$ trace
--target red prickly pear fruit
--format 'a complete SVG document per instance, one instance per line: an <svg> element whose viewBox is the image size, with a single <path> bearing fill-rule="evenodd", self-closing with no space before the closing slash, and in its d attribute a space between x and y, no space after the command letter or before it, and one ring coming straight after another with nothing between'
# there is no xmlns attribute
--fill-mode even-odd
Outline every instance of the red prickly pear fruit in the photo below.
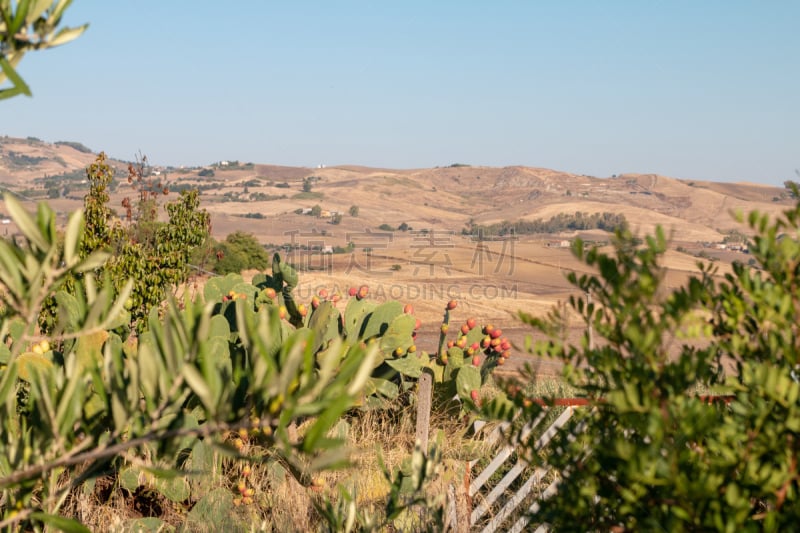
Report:
<svg viewBox="0 0 800 533"><path fill-rule="evenodd" d="M498 366L502 366L505 364L505 360L507 360L503 357L499 357L501 358L498 358L497 363Z"/></svg>
<svg viewBox="0 0 800 533"><path fill-rule="evenodd" d="M318 291L318 293L319 297L323 299L324 299L328 297L328 293L327 289L323 288Z"/></svg>
<svg viewBox="0 0 800 533"><path fill-rule="evenodd" d="M511 353L510 351L506 350L501 354L501 358L503 359L507 359L510 357Z"/></svg>
<svg viewBox="0 0 800 533"><path fill-rule="evenodd" d="M321 302L320 303L320 298L317 296L313 296L311 300L311 305L313 309L317 309L319 306Z"/></svg>
<svg viewBox="0 0 800 533"><path fill-rule="evenodd" d="M448 324L444 323L446 324L442 324L441 329L441 333L443 334L447 334L449 328Z"/></svg>
<svg viewBox="0 0 800 533"><path fill-rule="evenodd" d="M406 304L403 309L403 312L406 314L413 314L414 310L412 305L410 304Z"/></svg>
<svg viewBox="0 0 800 533"><path fill-rule="evenodd" d="M480 348L480 347L479 343L475 342L470 347L473 351L477 352Z"/></svg>
<svg viewBox="0 0 800 533"><path fill-rule="evenodd" d="M481 347L484 348L488 348L490 345L491 341L491 337L489 337L488 335L482 339L481 343Z"/></svg>
<svg viewBox="0 0 800 533"><path fill-rule="evenodd" d="M441 364L446 366L448 363L448 358L445 352L440 358L440 360Z"/></svg>
<svg viewBox="0 0 800 533"><path fill-rule="evenodd" d="M421 320L417 318L415 321L415 324L414 329L417 330L421 327Z"/></svg>
<svg viewBox="0 0 800 533"><path fill-rule="evenodd" d="M468 347L465 353L469 356L473 356L475 352L475 350L474 350L470 347L469 349Z"/></svg>
<svg viewBox="0 0 800 533"><path fill-rule="evenodd" d="M466 337L460 337L456 343L456 346L462 349L464 349L466 346Z"/></svg>
<svg viewBox="0 0 800 533"><path fill-rule="evenodd" d="M350 287L348 291L349 296L351 297L355 297L357 294L358 293L358 289L355 287Z"/></svg>
<svg viewBox="0 0 800 533"><path fill-rule="evenodd" d="M468 326L470 330L475 328L477 324L476 319L471 317L466 321L466 325Z"/></svg>
<svg viewBox="0 0 800 533"><path fill-rule="evenodd" d="M491 335L492 331L494 330L494 326L491 324L486 324L483 329L483 333L487 335Z"/></svg>
<svg viewBox="0 0 800 533"><path fill-rule="evenodd" d="M287 310L285 306L280 306L279 311L279 318L281 319L285 319L287 314Z"/></svg>
<svg viewBox="0 0 800 533"><path fill-rule="evenodd" d="M490 336L494 339L496 339L502 336L502 331L500 328L496 328L491 331Z"/></svg>
<svg viewBox="0 0 800 533"><path fill-rule="evenodd" d="M308 313L308 311L305 305L304 304L300 304L299 306L298 304L297 310L301 317L305 317Z"/></svg>
<svg viewBox="0 0 800 533"><path fill-rule="evenodd" d="M452 340L451 340L447 342L447 347L450 348L454 347L455 346L455 342Z"/></svg>
<svg viewBox="0 0 800 533"><path fill-rule="evenodd" d="M480 399L479 391L477 390L473 390L470 392L470 396L473 402L478 403Z"/></svg>
<svg viewBox="0 0 800 533"><path fill-rule="evenodd" d="M330 300L334 303L338 302L341 298L341 294L337 293L333 295Z"/></svg>
<svg viewBox="0 0 800 533"><path fill-rule="evenodd" d="M491 346L495 348L496 348L501 344L501 340L498 338L493 338L490 343Z"/></svg>
<svg viewBox="0 0 800 533"><path fill-rule="evenodd" d="M500 349L504 351L506 351L510 350L511 346L511 343L507 340L503 340L500 345Z"/></svg>
<svg viewBox="0 0 800 533"><path fill-rule="evenodd" d="M460 330L463 335L467 335L469 333L470 329L468 325L467 324L463 324L465 325L462 325Z"/></svg>
<svg viewBox="0 0 800 533"><path fill-rule="evenodd" d="M478 367L479 367L481 363L480 358L478 355L474 355L476 356L473 356L472 361L473 366Z"/></svg>
<svg viewBox="0 0 800 533"><path fill-rule="evenodd" d="M264 292L268 298L274 299L277 295L276 290L271 287L269 287L264 290Z"/></svg>
<svg viewBox="0 0 800 533"><path fill-rule="evenodd" d="M449 310L454 310L457 306L457 301L453 300L450 300L447 304L446 309Z"/></svg>
<svg viewBox="0 0 800 533"><path fill-rule="evenodd" d="M368 286L364 285L362 285L358 290L357 296L359 299L363 299L367 297L369 290Z"/></svg>

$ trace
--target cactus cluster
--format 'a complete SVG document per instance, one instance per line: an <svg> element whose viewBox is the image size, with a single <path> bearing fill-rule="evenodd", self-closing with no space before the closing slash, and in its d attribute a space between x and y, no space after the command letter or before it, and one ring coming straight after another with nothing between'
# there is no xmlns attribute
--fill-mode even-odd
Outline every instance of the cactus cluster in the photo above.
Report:
<svg viewBox="0 0 800 533"><path fill-rule="evenodd" d="M433 371L435 383L440 384L436 392L440 398L451 398L456 395L463 401L469 401L477 405L481 402L480 390L489 380L493 370L498 366L502 366L511 354L511 342L502 334L502 330L490 324L479 326L475 318L469 317L457 330L455 336L451 335L451 314L457 307L457 302L451 299L445 307L443 318L440 328L438 350L431 359L431 367Z"/></svg>
<svg viewBox="0 0 800 533"><path fill-rule="evenodd" d="M369 299L369 287L365 285L351 287L345 296L322 287L307 304L297 301L293 293L299 279L296 271L275 253L271 275L259 274L248 284L238 273L212 279L206 284L204 294L207 301L216 302L218 314L226 318L230 326L232 347L236 341L238 322L235 312L258 313L267 308L277 312L281 328L274 332L276 339L283 340L294 330L308 330L318 366L328 355L328 348L334 341L343 342L346 348L376 346L378 351L375 367L364 398L364 407L380 406L411 388L426 368L431 371L437 384L437 397L451 399L456 396L465 402L480 403L480 388L487 383L494 368L503 365L510 354L511 344L500 329L488 324L479 327L475 318L468 318L458 329L456 335L448 340L451 316L458 304L453 300L446 304L441 325L438 349L433 355L417 349L416 339L421 323L414 315L413 305L392 300L381 303ZM240 298L248 302L242 307L234 305ZM347 355L347 349L336 352ZM281 343L274 343L276 352Z"/></svg>

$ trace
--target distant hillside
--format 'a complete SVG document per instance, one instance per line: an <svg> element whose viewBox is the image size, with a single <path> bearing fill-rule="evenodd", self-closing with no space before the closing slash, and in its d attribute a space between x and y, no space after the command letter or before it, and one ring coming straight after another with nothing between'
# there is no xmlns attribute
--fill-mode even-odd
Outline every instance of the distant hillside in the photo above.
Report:
<svg viewBox="0 0 800 533"><path fill-rule="evenodd" d="M215 234L222 236L237 229L254 233L262 242L281 243L291 241L293 232L316 232L326 235L335 243L345 245L352 234L385 225L394 229L404 223L412 229L433 229L459 233L469 224L491 225L504 221L547 219L561 213L610 213L623 215L633 229L650 233L656 224L666 227L677 241L717 241L737 225L730 215L733 210L775 212L789 204L782 188L744 183L724 183L684 180L649 174L628 174L610 178L597 178L547 169L516 166L498 168L460 165L451 167L403 170L382 169L354 166L307 168L223 161L200 168L156 168L152 170L174 190L199 187L203 204L211 213ZM84 170L96 155L78 142L47 143L34 138L20 139L1 137L0 142L0 185L33 199L48 199L64 212L78 208L85 191ZM124 179L127 162L112 161L119 179L111 203L118 202L127 194ZM319 205L320 217L294 213ZM358 216L350 216L350 207L358 206Z"/></svg>

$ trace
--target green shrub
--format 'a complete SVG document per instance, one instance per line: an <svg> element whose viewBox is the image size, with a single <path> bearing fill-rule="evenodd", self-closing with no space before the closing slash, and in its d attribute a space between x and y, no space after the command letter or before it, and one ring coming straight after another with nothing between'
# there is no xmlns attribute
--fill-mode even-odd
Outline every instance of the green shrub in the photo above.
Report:
<svg viewBox="0 0 800 533"><path fill-rule="evenodd" d="M800 286L797 282L800 251L800 202L777 219L755 212L746 219L753 236L751 250L757 269L735 262L730 273L720 277L713 266L700 264L701 271L673 290L664 287L666 271L660 261L668 246L661 228L638 247L629 233L618 231L613 253L608 254L576 244L574 250L587 273L569 273L568 280L582 294L592 295L590 304L581 295L570 298L569 307L588 326L582 342L573 344L562 337L565 314L556 309L543 319L524 314L522 318L550 339L533 343L533 354L562 360L565 381L591 404L558 433L546 462L559 472L560 481L552 498L542 502L534 521L548 523L553 530L636 531L788 531L800 521L800 482L797 460L800 455L800 355L797 342L797 325L800 320ZM542 409L517 393L513 400L531 421ZM725 401L710 402L697 391L728 395ZM597 339L592 344L588 333L590 325ZM498 404L486 412L503 412Z"/></svg>

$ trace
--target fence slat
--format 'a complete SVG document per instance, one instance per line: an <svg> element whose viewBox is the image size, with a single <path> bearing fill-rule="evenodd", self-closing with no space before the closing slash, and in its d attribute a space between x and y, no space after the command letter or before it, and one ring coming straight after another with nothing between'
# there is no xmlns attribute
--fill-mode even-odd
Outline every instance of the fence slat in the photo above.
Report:
<svg viewBox="0 0 800 533"><path fill-rule="evenodd" d="M494 533L500 526L516 509L524 500L532 490L535 485L548 471L542 468L537 468L531 476L525 483L506 503L503 507L491 520L482 531L482 533Z"/></svg>
<svg viewBox="0 0 800 533"><path fill-rule="evenodd" d="M470 519L471 524L474 524L490 509L492 505L524 470L527 466L527 463L523 461L517 461L512 468L480 503L474 510Z"/></svg>
<svg viewBox="0 0 800 533"><path fill-rule="evenodd" d="M528 515L534 515L538 510L540 508L539 501L543 501L555 494L560 479L555 479L545 490L540 497L538 501L534 502L528 509ZM519 519L509 531L508 533L521 533L525 527L529 522L528 516L524 516ZM542 533L548 530L544 525L540 525L535 531L535 533Z"/></svg>
<svg viewBox="0 0 800 533"><path fill-rule="evenodd" d="M549 443L551 439L555 436L557 432L572 416L574 408L570 406L553 422L539 439L535 442L534 448L538 451Z"/></svg>
<svg viewBox="0 0 800 533"><path fill-rule="evenodd" d="M493 504L505 493L507 489L522 473L529 466L526 461L519 459L500 481L478 505L470 516L470 524L473 525L492 508ZM504 505L483 530L486 533L493 533L528 495L537 481L546 473L547 469L537 468L533 474ZM504 446L495 457L479 475L470 486L469 494L472 499L480 489L505 461L513 454L515 447L511 446ZM561 427L565 425L572 415L574 410L573 406L568 406L534 443L534 449L538 451L547 446ZM522 435L522 440L545 418L545 411L531 423L523 428ZM526 526L527 520L520 526Z"/></svg>
<svg viewBox="0 0 800 533"><path fill-rule="evenodd" d="M490 448L494 447L501 438L503 433L511 424L508 422L502 422L490 432L484 443L486 447ZM475 433L479 432L486 424L486 421L478 421L474 422L473 426ZM468 461L467 466L470 469L479 462L479 459L475 459Z"/></svg>
<svg viewBox="0 0 800 533"><path fill-rule="evenodd" d="M495 457L483 471L470 485L469 496L474 497L475 495L486 482L514 451L515 447L510 445L502 448ZM522 438L524 438L534 429L538 426L547 414L543 411L535 420L525 426L522 432ZM470 469L475 463L471 461L469 465ZM500 427L507 428L508 424L505 427L501 426L494 431L500 430Z"/></svg>

